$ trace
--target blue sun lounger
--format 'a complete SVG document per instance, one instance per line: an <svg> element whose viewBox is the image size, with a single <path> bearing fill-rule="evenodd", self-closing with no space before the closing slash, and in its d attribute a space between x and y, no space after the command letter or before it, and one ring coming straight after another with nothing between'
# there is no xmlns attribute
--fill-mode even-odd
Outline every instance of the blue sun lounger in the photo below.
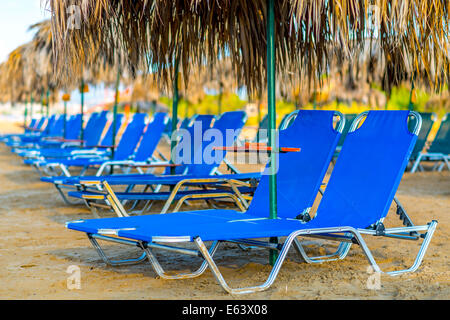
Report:
<svg viewBox="0 0 450 320"><path fill-rule="evenodd" d="M50 136L43 138L31 148L28 145L25 149L24 147L13 148L12 152L22 156L29 153L34 153L37 151L59 147L64 144L64 138L57 136ZM81 122L81 115L77 114L69 117L66 127L67 129L66 133L67 139L78 139L80 130ZM63 123L64 121L63 116L58 121Z"/></svg>
<svg viewBox="0 0 450 320"><path fill-rule="evenodd" d="M61 177L42 177L41 181L54 184L56 188L63 198L66 203L71 204L71 203L63 192L62 188L69 189L80 190L80 180L99 180L98 175L93 176ZM102 176L102 179L119 182L124 179L132 179L134 182L137 178L148 177L155 177L155 174L145 174L141 170L139 174L119 174ZM199 128L209 128L214 118L212 115L199 115L195 117L196 121L192 122L192 127L187 130L189 137L191 137L190 133L194 132L194 123L196 122ZM160 162L139 165L142 167L146 167L150 168L159 167L168 167L165 174L170 174L170 164L166 161ZM196 151L201 150L201 140L195 140L190 146L190 153L193 157ZM142 152L148 153L148 152L156 149L156 145L153 143L154 148L151 150L143 144ZM175 168L177 174L183 174L185 170L180 167ZM177 144L177 152L182 156L183 152ZM130 183L131 187L128 188L129 192L134 187L134 183ZM180 140L183 141L184 136L179 136ZM77 198L82 198L76 196L76 194L71 194ZM161 138L161 133L157 135ZM149 134L149 139L153 138ZM159 128L158 133L161 132ZM193 130L190 132L189 134L189 130Z"/></svg>
<svg viewBox="0 0 450 320"><path fill-rule="evenodd" d="M94 177L69 178L59 182L63 185L72 184L82 189L75 192L69 192L70 196L84 199L95 215L96 211L93 205L98 201L103 202L107 198L98 191L104 191L100 181L107 181L112 185L122 185L129 186L125 192L119 195L121 200L144 201L148 203L143 208L144 212L152 202L158 200L167 200L166 208L174 200L191 195L200 198L202 194L213 194L217 197L218 191L190 192L181 190L196 180L197 186L201 180L205 186L215 182L221 183L225 179L230 178L236 180L249 180L260 177L261 172L236 175L216 175L218 172L217 168L225 157L225 152L212 150L217 143L222 146L223 142L216 139L215 134L226 137L227 146L233 145L237 138L246 120L245 112L227 112L215 121L211 131L207 130L214 116L197 116L193 126L188 128L178 144L175 153L177 157L174 162L181 164L175 170L175 175L171 175L171 171L168 167L164 174L159 176L153 174L133 175L101 176L101 179ZM163 185L174 186L173 197L159 191ZM144 185L144 192L130 192L137 185ZM185 151L189 151L189 161L183 161ZM204 119L201 126L197 120ZM185 145L190 146L190 150L185 148ZM247 188L242 191L253 190ZM200 137L205 137L204 142ZM146 191L151 187L151 192Z"/></svg>
<svg viewBox="0 0 450 320"><path fill-rule="evenodd" d="M33 165L39 168L44 168L49 172L48 170L61 171L62 174L69 177L71 174L69 170L70 167L82 167L82 174L91 167L104 165L105 163L109 163L128 160L133 153L142 136L143 132L145 128L146 114L135 114L132 121L128 124L126 129L122 136L112 159L110 155L99 154L95 155L78 155L65 159L35 161ZM97 146L106 149L111 149L113 146ZM104 166L100 169L104 170Z"/></svg>
<svg viewBox="0 0 450 320"><path fill-rule="evenodd" d="M112 122L109 127L100 144L99 141L108 122L107 117L108 113L105 111L100 114L92 114L86 126L84 136L84 141L77 139L72 140L66 139L63 140L63 144L57 148L37 149L33 151L18 153L25 158L24 163L32 165L43 161L47 161L54 159L70 158L79 155L90 156L88 155L99 156L99 155L106 156L110 155L110 151L108 148L104 148L101 146L110 146L112 143L112 133L113 129ZM121 127L123 119L123 114L118 114L116 119L117 123L117 128ZM38 166L35 167L39 170Z"/></svg>
<svg viewBox="0 0 450 320"><path fill-rule="evenodd" d="M20 141L20 139L27 137L35 136L39 134L47 121L47 117L41 117L38 122L36 118L32 120L36 122L34 124L32 127L32 123L26 128L24 133L20 134L8 134L2 135L0 141L4 142L5 144L10 143L14 140L16 141Z"/></svg>
<svg viewBox="0 0 450 320"><path fill-rule="evenodd" d="M420 120L413 133L408 130L408 116L421 117L417 113L406 111L369 111L356 118L345 141L316 213L312 218L306 214L308 206L298 201L298 196L303 193L296 191L303 178L297 174L299 166L290 163L286 181L278 176L278 219L269 219L269 207L267 197L268 179L262 179L259 188L247 213L225 210L196 211L159 215L104 219L82 220L67 223L67 228L86 233L94 246L105 262L114 265L137 263L147 259L159 276L165 279L184 279L200 276L208 266L224 290L232 294L241 294L265 290L273 284L292 244L308 263L316 263L345 258L352 243L360 246L374 271L378 273L382 272L362 235L392 238L396 240L423 240L413 265L406 269L384 272L389 275L397 275L418 270L436 228L437 220L422 226L414 226L406 213L401 216L404 226L393 228L386 228L383 223L390 207L420 130ZM280 252L268 279L261 285L243 288L231 288L225 280L213 258L221 241L257 246ZM187 274L170 275L165 272L154 254L153 250L166 250L201 257L203 262L198 270ZM141 257L124 261L113 261L108 258L97 241L103 240L136 246L144 251ZM315 237L340 242L336 254L319 257L308 257L298 237ZM174 246L185 243L195 243L196 250ZM308 148L319 148L321 143L303 147L301 152L307 152ZM280 243L265 242L261 239L277 237ZM212 245L208 249L205 243L210 241ZM320 181L314 181L318 189Z"/></svg>
<svg viewBox="0 0 450 320"><path fill-rule="evenodd" d="M60 128L59 126L60 122L58 122L59 117L57 115L53 115L46 119L45 123L40 130L33 133L17 136L13 136L4 143L11 148L19 147L26 148L31 148L35 146L41 139L52 135L56 131L57 133Z"/></svg>
<svg viewBox="0 0 450 320"><path fill-rule="evenodd" d="M184 177L170 177L166 178L160 176L158 183L172 185L174 189L170 192L144 193L113 193L107 181L103 182L106 192L102 195L97 192L84 193L83 197L86 201L102 199L111 202L108 197L113 197L119 202L126 200L162 200L167 202L160 213L166 213L174 200L178 201L176 208L172 212L177 211L182 204L189 199L206 199L231 198L243 212L248 206L242 193L254 193L254 188L250 188L247 184L240 181L255 178L255 173L248 174L228 174L215 177L207 176L194 178ZM330 148L331 155L337 145L333 142L338 139L345 121L340 113L331 112L316 112L298 111L293 113L293 120L298 113L303 121L297 121L297 126L293 129L285 129L281 131L280 143L284 145L288 144L292 147L300 147L314 142L312 135L321 135L325 140L321 141L323 149ZM304 153L300 156L302 161L297 160L297 164L307 172L300 174L309 188L316 188L310 184L312 178L306 178L310 176L323 178L327 168L315 167L314 162L321 163L330 159L328 153L314 151L314 154ZM210 184L214 184L214 188L210 190L196 190L180 191L181 187L196 185L207 186ZM112 206L118 216L129 216L124 207L119 204ZM281 154L280 156L283 162L294 159L300 155L287 155ZM337 132L333 128L333 116L339 116L341 121L337 124ZM311 123L319 123L323 126L314 127ZM284 175L288 175L286 170L290 167L286 165ZM218 190L215 187L219 184L222 188ZM313 191L317 193L319 186ZM298 190L291 190L297 193ZM265 189L261 186L257 188ZM308 194L303 191L302 194Z"/></svg>
<svg viewBox="0 0 450 320"><path fill-rule="evenodd" d="M72 151L85 147L90 147L98 144L99 140L107 121L107 111L91 114L84 129L84 141L79 140L81 133L81 119L72 125L67 124L67 130L68 134L66 138L60 137L62 138L55 139L55 143L60 143L57 146L46 148L22 149L12 150L26 159L39 159L43 160L46 158L51 158L66 157L70 156ZM25 162L26 164L30 164L31 162Z"/></svg>
<svg viewBox="0 0 450 320"><path fill-rule="evenodd" d="M436 163L432 170L436 170L441 171L445 165L449 171L450 169L450 113L447 113L442 120L442 121L435 138L428 149L424 152L420 152L415 160L411 170L412 173L418 170L418 169L422 169L420 165L422 161L431 161Z"/></svg>

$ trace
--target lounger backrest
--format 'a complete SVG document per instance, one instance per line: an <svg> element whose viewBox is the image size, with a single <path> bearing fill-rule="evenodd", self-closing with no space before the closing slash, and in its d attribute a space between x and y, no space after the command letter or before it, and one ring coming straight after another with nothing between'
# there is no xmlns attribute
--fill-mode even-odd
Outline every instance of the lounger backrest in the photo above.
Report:
<svg viewBox="0 0 450 320"><path fill-rule="evenodd" d="M370 111L361 126L355 131L348 134L336 163L317 211L317 215L312 221L323 226L349 226L357 228L366 228L385 217L390 207L416 141L418 137L409 131L408 124L409 111Z"/></svg>
<svg viewBox="0 0 450 320"><path fill-rule="evenodd" d="M32 119L28 125L29 128L33 128L34 129L37 124L37 119ZM30 130L25 129L25 132L30 132Z"/></svg>
<svg viewBox="0 0 450 320"><path fill-rule="evenodd" d="M195 161L197 153L202 152L203 136L205 131L210 128L215 117L212 115L196 115L187 128L178 130L179 140L174 151L175 159L172 159L175 163L181 165L175 168L175 174L182 174L186 173ZM171 174L171 169L167 168L164 174ZM185 152L189 152L186 156Z"/></svg>
<svg viewBox="0 0 450 320"><path fill-rule="evenodd" d="M73 115L66 123L66 139L78 139L80 134L81 118L81 114L76 114L78 115ZM63 130L63 134L64 136L64 132Z"/></svg>
<svg viewBox="0 0 450 320"><path fill-rule="evenodd" d="M214 170L218 168L224 159L226 155L225 151L214 150L214 147L224 146L229 147L233 146L240 134L246 120L246 113L241 111L224 112L220 117L220 118L214 121L212 128L214 130L205 131L203 140L200 147L196 149L195 160L192 165L188 165L188 174L201 175L208 175L212 174Z"/></svg>
<svg viewBox="0 0 450 320"><path fill-rule="evenodd" d="M419 133L418 138L412 153L411 156L412 159L415 159L424 148L428 137L433 125L435 120L434 120L436 115L433 113L419 113L422 119L422 124L421 129ZM410 131L412 131L415 124L416 124L414 120L409 122L409 127Z"/></svg>
<svg viewBox="0 0 450 320"><path fill-rule="evenodd" d="M113 143L113 120L111 120L109 124L108 129L100 143L100 145L107 146L111 146ZM124 115L122 114L117 114L116 117L116 136L121 127L124 119ZM106 125L107 119L105 122L105 127Z"/></svg>
<svg viewBox="0 0 450 320"><path fill-rule="evenodd" d="M45 134L49 132L53 126L57 118L57 116L55 115L51 115L53 116L50 116L45 124L41 128L42 132Z"/></svg>
<svg viewBox="0 0 450 320"><path fill-rule="evenodd" d="M125 160L130 158L134 151L141 138L146 125L146 120L147 114L143 113L136 113L133 117L133 119L127 126L121 138L116 150L114 154L114 160L120 161L121 160Z"/></svg>
<svg viewBox="0 0 450 320"><path fill-rule="evenodd" d="M166 124L167 117L167 113L155 113L152 121L147 125L146 130L139 144L139 146L135 154L134 159L136 161L142 162L147 160L152 157L153 154L156 149L161 138Z"/></svg>
<svg viewBox="0 0 450 320"><path fill-rule="evenodd" d="M37 124L36 125L35 129L39 129L38 130L42 129L42 128L45 123L47 119L46 117L41 117Z"/></svg>
<svg viewBox="0 0 450 320"><path fill-rule="evenodd" d="M92 113L85 127L84 134L85 145L88 147L94 146L99 144L99 140L106 124L108 112L103 110L101 113Z"/></svg>
<svg viewBox="0 0 450 320"><path fill-rule="evenodd" d="M267 132L269 124L269 119L268 115L265 115L259 124L258 131L255 140L257 142L264 142L268 140L268 132Z"/></svg>
<svg viewBox="0 0 450 320"><path fill-rule="evenodd" d="M47 135L51 137L61 137L63 133L64 119L64 117L62 116L58 116L54 122L54 123L50 129L49 130Z"/></svg>
<svg viewBox="0 0 450 320"><path fill-rule="evenodd" d="M448 113L447 113L442 120L442 121L435 138L432 143L428 151L430 153L439 153L446 154L444 155L450 154L450 114Z"/></svg>
<svg viewBox="0 0 450 320"><path fill-rule="evenodd" d="M279 131L279 147L301 148L300 152L279 154L277 180L278 217L295 218L306 210L312 207L336 147L340 134L333 127L334 111L300 110L292 124L287 129ZM269 175L263 175L247 212L249 214L262 217L269 217Z"/></svg>
<svg viewBox="0 0 450 320"><path fill-rule="evenodd" d="M338 143L338 147L341 147L343 144L347 134L354 119L356 118L357 114L344 114L345 120L345 125L339 141Z"/></svg>
<svg viewBox="0 0 450 320"><path fill-rule="evenodd" d="M180 128L181 129L186 129L189 125L191 121L191 119L189 118L184 118L181 123Z"/></svg>

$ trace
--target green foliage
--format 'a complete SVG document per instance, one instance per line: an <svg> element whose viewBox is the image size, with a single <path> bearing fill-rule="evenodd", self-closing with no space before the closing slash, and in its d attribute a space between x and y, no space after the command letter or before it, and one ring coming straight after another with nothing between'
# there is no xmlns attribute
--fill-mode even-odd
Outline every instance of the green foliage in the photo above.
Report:
<svg viewBox="0 0 450 320"><path fill-rule="evenodd" d="M392 90L391 96L388 103L388 109L393 110L401 110L408 109L409 104L410 100L410 88L403 86L395 87ZM424 91L419 89L415 89L413 100L413 109L417 111L424 111L426 104L430 98L430 95Z"/></svg>

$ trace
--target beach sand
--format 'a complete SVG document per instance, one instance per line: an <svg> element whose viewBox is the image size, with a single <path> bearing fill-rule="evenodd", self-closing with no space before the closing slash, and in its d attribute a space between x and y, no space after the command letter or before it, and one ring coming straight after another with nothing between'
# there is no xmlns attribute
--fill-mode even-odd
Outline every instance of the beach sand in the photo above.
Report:
<svg viewBox="0 0 450 320"><path fill-rule="evenodd" d="M95 251L84 234L66 229L65 222L93 216L84 205L72 206L65 205L56 191L51 185L40 182L37 173L25 165L2 144L0 148L0 299L241 299L450 299L450 245L449 241L450 221L450 175L449 171L405 174L397 194L415 224L421 225L436 219L439 223L423 262L418 272L394 277L381 274L378 289L370 285L377 276L370 272L368 263L360 248L354 246L345 260L313 265L302 263L295 250L291 250L274 284L266 291L255 294L232 296L222 290L209 270L198 278L186 280L167 280L159 279L148 263L116 268L105 265ZM255 285L264 282L270 270L267 251L255 249L245 252L230 244L224 244L215 255L225 278L232 287ZM366 237L368 243L381 267L387 270L411 266L421 242ZM166 252L157 252L162 264L169 270L186 271L200 263L199 259ZM105 244L108 254L118 258L127 258L141 255L137 249L115 245ZM319 240L305 239L309 254L320 254L328 252L335 246ZM69 290L68 285L69 269L72 265L80 268L81 289ZM393 206L386 220L386 226L401 226ZM18 130L16 126L6 123L0 123L2 132Z"/></svg>

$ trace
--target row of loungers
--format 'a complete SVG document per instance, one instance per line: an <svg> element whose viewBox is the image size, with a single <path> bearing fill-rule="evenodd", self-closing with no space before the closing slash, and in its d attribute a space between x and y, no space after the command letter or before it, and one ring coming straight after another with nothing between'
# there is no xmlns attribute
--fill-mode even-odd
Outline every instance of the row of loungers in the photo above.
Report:
<svg viewBox="0 0 450 320"><path fill-rule="evenodd" d="M163 174L147 173L74 177L70 176L44 177L40 179L55 185L63 196L62 188L72 188L71 195L83 199L90 208L106 207L114 211L119 217L73 221L66 224L68 229L85 233L105 263L115 266L132 264L148 261L158 275L165 279L182 279L198 277L209 268L223 289L232 294L249 293L267 289L275 280L289 250L293 246L308 264L344 259L353 245L359 245L375 272L396 275L417 270L422 261L437 224L434 220L424 226L415 226L395 195L417 141L423 122L419 113L406 111L371 111L360 114L348 125L342 113L330 111L302 110L290 114L280 127L277 169L277 219L269 219L269 182L270 162L264 172L223 174L219 172L217 163L159 164L167 169ZM234 243L240 246L257 247L278 251L278 257L268 278L263 284L244 288L231 288L223 277L214 259L220 244L226 242ZM362 236L386 237L401 240L423 240L416 258L411 268L392 271L382 271ZM186 274L167 274L154 254L155 250L181 253L198 257L201 263L198 269ZM216 209L176 212L182 203L191 199L212 200L225 197L232 199L239 210ZM317 257L308 257L300 240L304 237L322 238L340 243L335 253ZM130 245L142 250L141 257L115 261L107 256L98 240ZM252 152L263 148L251 145L240 148L230 148L234 144L224 145L191 141L191 159L199 152L212 147L218 160L225 160L225 150ZM167 200L161 214L131 216L124 203L140 200L148 201ZM238 133L245 123L245 114L232 111L212 121L211 127L223 131L233 129ZM387 229L383 223L393 202L396 204L401 226ZM323 184L330 163L336 155L337 150L339 153L327 184ZM319 193L323 194L316 212L312 212L312 207ZM203 121L203 128L209 128L207 118L197 117L197 121ZM348 130L342 145L337 148L346 126ZM127 186L124 192L116 192L112 187ZM137 185L145 186L141 192L132 192ZM170 210L171 201L178 201L175 210ZM195 243L195 249L187 249L185 243ZM161 191L162 186L170 186L170 191ZM195 130L192 124L186 131ZM277 238L277 243L267 240ZM370 170L366 167L370 161Z"/></svg>

